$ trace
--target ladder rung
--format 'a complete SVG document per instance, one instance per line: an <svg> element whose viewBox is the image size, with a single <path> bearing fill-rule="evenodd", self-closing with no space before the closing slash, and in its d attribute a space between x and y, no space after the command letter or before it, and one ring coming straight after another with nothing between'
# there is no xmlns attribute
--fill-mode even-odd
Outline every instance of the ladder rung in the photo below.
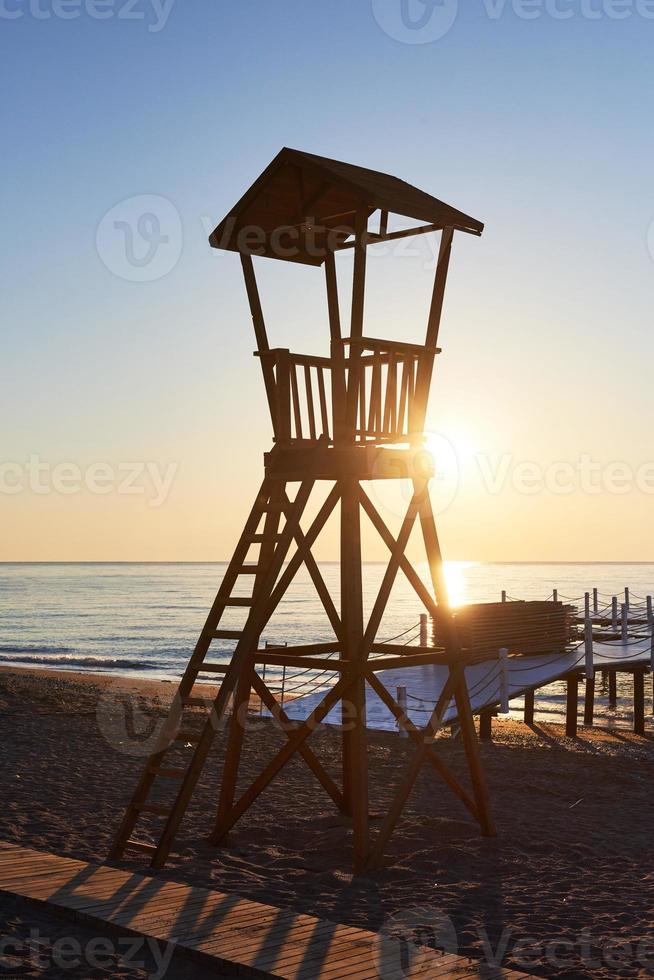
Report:
<svg viewBox="0 0 654 980"><path fill-rule="evenodd" d="M212 663L205 663L198 669L198 673L204 672L215 673L225 673L228 669L228 665L224 664Z"/></svg>
<svg viewBox="0 0 654 980"><path fill-rule="evenodd" d="M136 808L141 812L145 812L163 816L168 816L170 812L170 808L162 805L147 803L143 803Z"/></svg>
<svg viewBox="0 0 654 980"><path fill-rule="evenodd" d="M276 542L280 540L281 536L280 534L272 534L258 533L251 536L251 542L255 544L268 543Z"/></svg>
<svg viewBox="0 0 654 980"><path fill-rule="evenodd" d="M216 630L212 635L213 638L218 639L224 639L237 640L241 638L241 630Z"/></svg>
<svg viewBox="0 0 654 980"><path fill-rule="evenodd" d="M239 575L255 575L261 572L260 566L252 564L244 565L239 569Z"/></svg>
<svg viewBox="0 0 654 980"><path fill-rule="evenodd" d="M234 597L227 600L225 604L227 606L239 607L252 606L255 600L251 597Z"/></svg>
<svg viewBox="0 0 654 980"><path fill-rule="evenodd" d="M189 696L181 698L183 707L203 707L208 708L212 700L208 698L194 697Z"/></svg>
<svg viewBox="0 0 654 980"><path fill-rule="evenodd" d="M182 769L170 768L156 767L149 770L152 774L163 778L176 779L183 779L186 774L186 770Z"/></svg>
<svg viewBox="0 0 654 980"><path fill-rule="evenodd" d="M179 731L175 737L175 741L180 741L192 743L196 743L200 741L200 734L184 731Z"/></svg>
<svg viewBox="0 0 654 980"><path fill-rule="evenodd" d="M130 839L124 844L125 848L129 847L133 849L141 851L145 853L154 853L157 849L155 845L145 842L138 841Z"/></svg>

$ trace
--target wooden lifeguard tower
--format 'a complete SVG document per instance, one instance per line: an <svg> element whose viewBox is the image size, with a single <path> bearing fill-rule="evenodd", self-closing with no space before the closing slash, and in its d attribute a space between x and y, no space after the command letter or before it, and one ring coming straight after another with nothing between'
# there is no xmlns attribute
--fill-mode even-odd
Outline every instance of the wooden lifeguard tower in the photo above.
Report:
<svg viewBox="0 0 654 980"><path fill-rule="evenodd" d="M137 786L111 852L115 860L131 849L148 854L154 867L163 866L217 732L226 727L226 752L216 821L210 840L217 845L293 755L299 753L338 809L352 818L355 871L376 866L424 762L430 763L479 822L483 834L494 834L464 672L465 663L448 609L441 553L428 487L433 472L420 449L437 346L453 232L481 235L483 224L395 177L295 150L283 149L210 236L211 246L239 252L273 428L274 446L264 457L265 477L179 688L171 719ZM424 344L376 339L364 330L364 290L367 249L376 243L434 232L441 238ZM253 255L324 268L330 333L330 356L310 356L270 347L255 275ZM412 760L379 831L372 838L369 829L369 787L366 736L366 685L376 692L414 742ZM308 570L333 630L334 641L272 650L259 648L262 633L301 566ZM377 642L377 633L394 581L402 569L428 613L439 618L443 647L409 647ZM305 722L292 724L260 674L262 664L337 669L338 678ZM449 679L423 731L414 726L381 681L384 668L447 663ZM276 719L285 723L286 744L238 799L236 789L248 704L253 690ZM390 557L378 594L366 623L362 598L362 510L388 547ZM307 742L309 735L337 703L342 702L342 785L325 770ZM332 512L340 508L340 609L336 607L311 550ZM445 710L454 699L472 787L469 792L439 757L435 735ZM397 537L389 530L363 485L369 480L411 480L411 497ZM192 694L195 680L223 673L223 681L198 734L188 735L184 713L206 703ZM339 307L335 252L354 249L350 326L344 334ZM416 520L422 531L433 591L426 588L404 552ZM133 829L143 813L164 818L157 844L132 838ZM149 802L156 781L172 780L176 787L171 807ZM308 529L300 524L312 494L321 486L329 489ZM222 615L233 607L244 607L245 622L239 630L221 628ZM190 741L189 759L182 767L166 760L167 751ZM236 643L228 666L215 660L216 641ZM411 229L388 230L391 214L421 222ZM251 595L244 597L234 590L245 578L252 583ZM368 227L378 211L375 231Z"/></svg>

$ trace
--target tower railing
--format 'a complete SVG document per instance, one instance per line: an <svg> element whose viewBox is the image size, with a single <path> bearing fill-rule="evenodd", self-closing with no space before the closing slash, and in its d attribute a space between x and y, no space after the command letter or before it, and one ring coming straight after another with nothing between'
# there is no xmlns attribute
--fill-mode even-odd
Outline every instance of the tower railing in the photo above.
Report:
<svg viewBox="0 0 654 980"><path fill-rule="evenodd" d="M344 439L357 445L414 444L421 441L424 415L424 399L419 390L420 369L439 352L439 348L366 337L345 339L332 343L332 357L297 354L282 348L256 352L273 372L271 411L275 442L288 446L334 445L336 433L344 434ZM344 428L345 394L356 406L353 428Z"/></svg>

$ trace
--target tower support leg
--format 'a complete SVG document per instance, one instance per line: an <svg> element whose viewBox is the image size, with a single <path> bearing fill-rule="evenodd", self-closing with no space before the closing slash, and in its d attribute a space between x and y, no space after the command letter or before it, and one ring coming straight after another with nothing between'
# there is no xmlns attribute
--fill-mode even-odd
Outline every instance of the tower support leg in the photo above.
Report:
<svg viewBox="0 0 654 980"><path fill-rule="evenodd" d="M494 836L496 832L490 805L490 801L485 778L479 755L479 746L463 666L454 666L456 676L454 694L462 737L481 829L484 836ZM449 607L443 565L443 559L427 485L419 498L419 517L434 591L438 605L444 612L444 619L446 642L453 654L461 653L454 623L449 614Z"/></svg>
<svg viewBox="0 0 654 980"><path fill-rule="evenodd" d="M360 674L354 680L342 705L343 743L343 783L346 806L353 819L354 870L362 872L367 862L369 842L368 785L365 678ZM342 658L350 662L357 673L364 655L363 642L364 633L363 616L360 509L359 483L356 478L348 478L341 481L341 612L343 641Z"/></svg>

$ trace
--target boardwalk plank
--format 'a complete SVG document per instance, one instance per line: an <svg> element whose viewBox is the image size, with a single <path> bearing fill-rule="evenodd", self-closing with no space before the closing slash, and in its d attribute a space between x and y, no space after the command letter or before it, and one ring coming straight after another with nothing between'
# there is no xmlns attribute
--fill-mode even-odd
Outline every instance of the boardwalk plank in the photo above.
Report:
<svg viewBox="0 0 654 980"><path fill-rule="evenodd" d="M166 941L174 940L179 951L215 967L236 968L241 976L282 978L286 980L378 980L381 957L378 934L236 896L81 861L49 855L0 841L0 891L44 903L77 920ZM421 980L526 980L527 975L516 971L487 969L467 958L439 952L422 947L412 975ZM383 980L404 980L404 971L390 963L383 963Z"/></svg>

